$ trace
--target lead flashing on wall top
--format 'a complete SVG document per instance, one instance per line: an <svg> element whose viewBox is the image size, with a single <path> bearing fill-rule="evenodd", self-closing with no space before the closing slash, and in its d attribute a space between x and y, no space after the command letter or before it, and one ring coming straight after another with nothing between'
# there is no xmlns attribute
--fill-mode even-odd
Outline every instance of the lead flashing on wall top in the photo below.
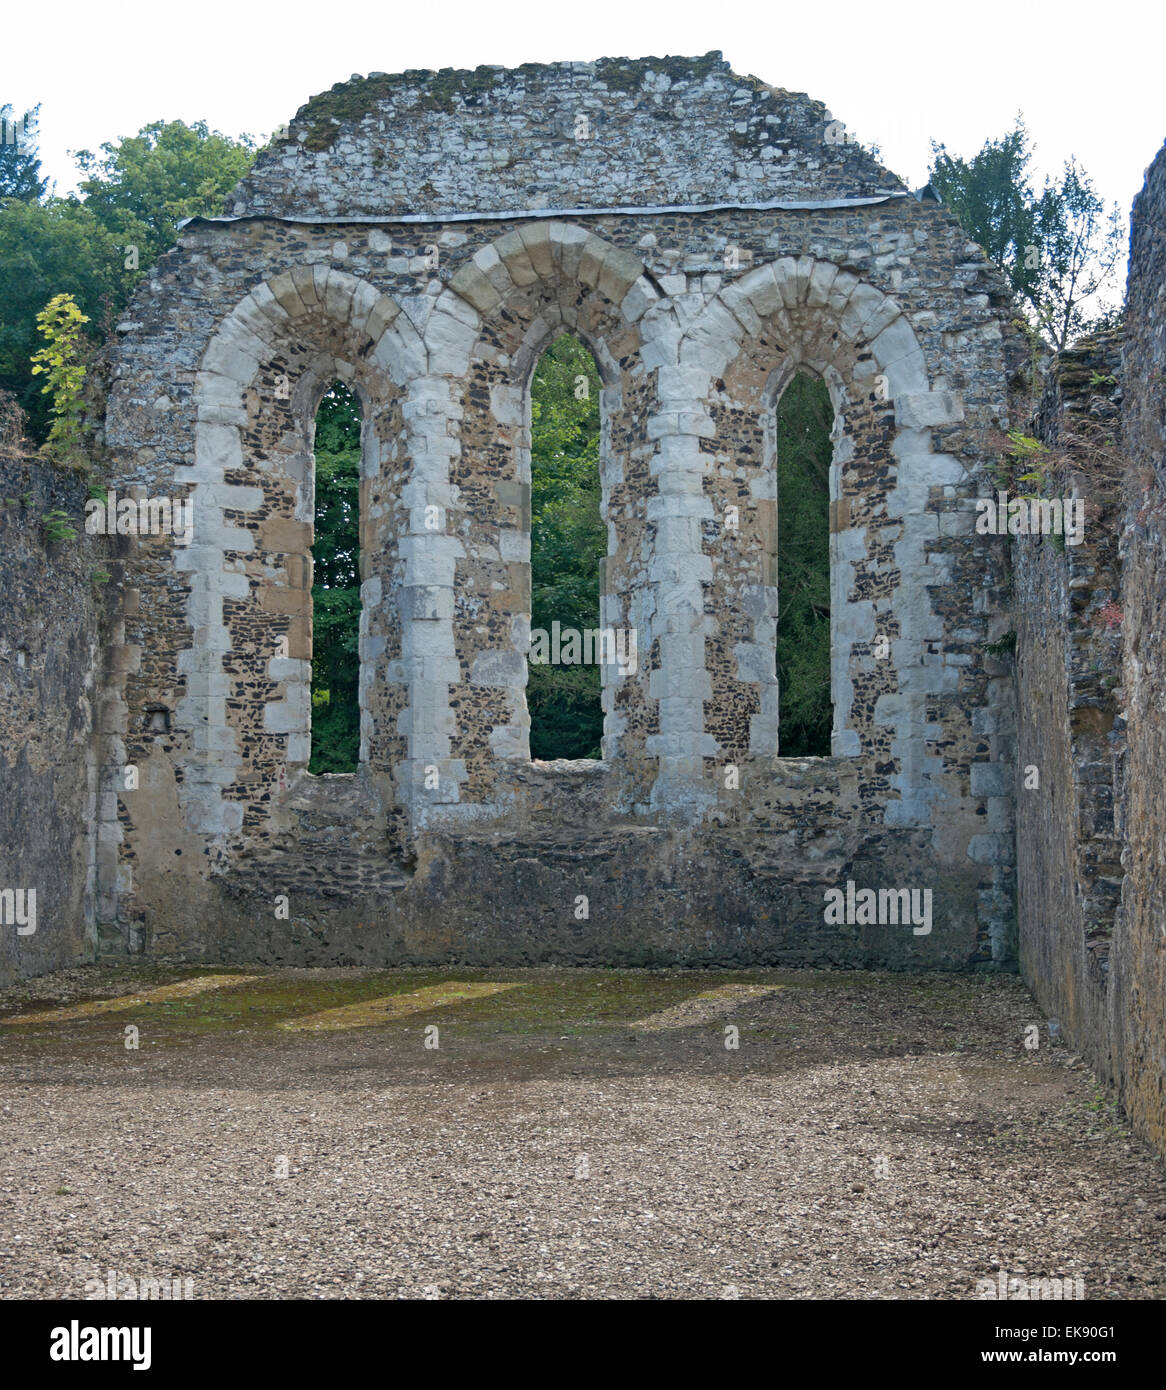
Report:
<svg viewBox="0 0 1166 1390"><path fill-rule="evenodd" d="M480 212L432 214L424 213L371 215L363 214L335 217L304 216L293 217L264 213L211 217L201 215L183 219L177 225L179 231L193 225L211 225L264 220L296 225L415 224L513 220L527 218L549 219L606 215L641 216L687 213L694 214L728 211L808 211L840 209L881 204L896 199L911 198L910 192L893 190L872 196L823 200L772 200L761 202L726 202L707 204L579 208L543 208Z"/></svg>

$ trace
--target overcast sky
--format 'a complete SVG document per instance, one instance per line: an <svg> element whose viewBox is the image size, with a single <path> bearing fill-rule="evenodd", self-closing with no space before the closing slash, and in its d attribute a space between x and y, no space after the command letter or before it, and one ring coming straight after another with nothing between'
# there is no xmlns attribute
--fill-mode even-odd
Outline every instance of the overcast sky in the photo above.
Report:
<svg viewBox="0 0 1166 1390"><path fill-rule="evenodd" d="M915 187L925 181L931 136L966 156L1009 128L1021 109L1037 146L1038 173L1055 172L1075 153L1108 199L1127 209L1166 133L1162 3L981 2L977 4L826 0L791 7L780 0L549 0L488 4L481 0L349 0L348 4L252 3L65 0L6 5L0 41L0 99L20 110L41 103L40 146L44 168L62 193L74 187L77 172L67 152L131 134L153 119L204 120L224 134L266 136L308 98L355 73L659 54L699 55L719 48L737 72L819 99L864 142L881 144L883 162Z"/></svg>

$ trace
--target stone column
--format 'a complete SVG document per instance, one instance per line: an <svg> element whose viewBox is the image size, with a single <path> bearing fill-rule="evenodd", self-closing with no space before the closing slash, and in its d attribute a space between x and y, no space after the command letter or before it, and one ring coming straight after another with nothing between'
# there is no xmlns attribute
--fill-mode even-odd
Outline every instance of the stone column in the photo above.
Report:
<svg viewBox="0 0 1166 1390"><path fill-rule="evenodd" d="M450 462L461 446L448 427L456 409L448 381L429 375L412 380L403 407L412 474L401 495L406 522L399 543L405 570L400 594L402 643L400 660L389 663L388 678L408 686L408 701L399 731L408 738L408 760L398 771L398 788L410 807L415 828L428 822L430 808L458 801L460 784L465 780L464 763L451 757L451 739L455 731L448 690L462 679L455 650L453 626L454 584L457 559L464 556L463 545L450 531L453 498L450 483Z"/></svg>
<svg viewBox="0 0 1166 1390"><path fill-rule="evenodd" d="M714 800L715 792L705 784L703 757L716 755L715 741L704 732L704 703L712 693L705 665L705 633L710 619L705 617L703 584L712 580L712 559L702 551L701 521L712 516L712 508L703 491L704 462L698 441L715 435L714 423L702 403L711 388L711 372L699 362L691 365L663 365L658 371L658 412L647 421L648 436L658 442L652 466L659 492L648 501L647 516L657 529L648 574L653 601L649 647L658 642L660 667L650 675L649 695L659 701L659 733L648 738L646 751L659 757L659 771L652 795L652 807L666 815L698 818L704 805Z"/></svg>

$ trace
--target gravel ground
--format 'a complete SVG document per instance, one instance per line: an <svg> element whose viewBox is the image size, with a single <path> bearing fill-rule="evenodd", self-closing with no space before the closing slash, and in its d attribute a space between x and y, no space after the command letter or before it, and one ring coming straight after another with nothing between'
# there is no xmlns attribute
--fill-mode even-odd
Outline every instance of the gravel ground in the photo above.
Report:
<svg viewBox="0 0 1166 1390"><path fill-rule="evenodd" d="M86 1280L190 1279L193 1298L772 1298L967 1299L1001 1267L1015 1277L1083 1278L1086 1298L1155 1299L1166 1295L1166 1166L1131 1135L1082 1062L1053 1039L1023 986L1013 978L761 971L732 974L622 971L263 971L260 981L70 1022L0 1026L0 1297L84 1297ZM308 1031L279 1028L289 1018L452 981L519 981L517 988L352 1029ZM0 994L0 1016L146 990L196 971L72 971ZM1041 1047L1025 1050L1024 1028L1039 1023ZM124 1047L127 1023L141 1030L138 1050Z"/></svg>

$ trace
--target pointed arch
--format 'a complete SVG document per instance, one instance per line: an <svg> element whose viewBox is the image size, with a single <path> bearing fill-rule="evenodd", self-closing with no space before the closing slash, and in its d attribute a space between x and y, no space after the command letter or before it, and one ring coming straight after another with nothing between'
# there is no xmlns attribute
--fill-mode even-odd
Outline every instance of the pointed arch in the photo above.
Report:
<svg viewBox="0 0 1166 1390"><path fill-rule="evenodd" d="M714 403L727 390L737 405L760 418L771 409L786 378L804 365L828 380L839 418L832 471L832 608L837 610L831 662L835 755L872 754L891 725L890 746L900 769L891 780L901 799L888 801L888 824L929 824L929 802L939 793L928 787L924 701L950 684L955 672L938 671L928 645L942 638L943 622L932 606L925 543L937 530L928 506L932 486L960 482L964 471L957 458L933 452L931 426L962 419L962 403L952 392L932 391L925 358L910 320L892 296L831 262L804 255L759 266L719 291L681 335L676 366L660 369L660 413L652 427L660 438L661 467L674 473L670 490L699 510L713 457L700 441L715 438ZM700 771L678 749L697 746L705 758L767 751L776 744L776 699L765 696L773 665L767 622L777 609L772 577L759 572L740 600L760 616L753 637L739 633L708 661L704 644L719 637L679 626L665 636L661 688L667 692L668 727L662 727L661 752L677 757L671 774L681 797ZM715 714L729 700L726 673L735 664L737 681L756 688L748 730L729 730L733 746L707 732L706 706ZM895 484L879 517L862 516L861 497L850 495L850 473L876 460L894 471ZM907 686L882 687L869 670L878 627L889 617L889 646L895 660L883 669L927 668L924 677L907 676ZM688 532L688 555L672 557L689 574L690 606L696 606L710 563L698 536ZM901 606L865 594L879 589L870 577L890 561L916 596ZM771 514L775 500L764 480L756 488ZM710 690L709 667L719 673L721 693ZM877 563L869 555L876 543L883 553Z"/></svg>
<svg viewBox="0 0 1166 1390"><path fill-rule="evenodd" d="M830 503L835 498L833 453L839 413L823 375L802 364L791 373L784 373L773 411L766 413L763 470L775 478L775 585L777 593L775 632L779 750L783 757L830 756L833 713L831 694L831 654L834 604L830 590Z"/></svg>
<svg viewBox="0 0 1166 1390"><path fill-rule="evenodd" d="M531 569L532 652L528 660L527 700L532 759L599 759L603 720L602 690L612 675L599 644L601 575L610 544L604 519L600 462L602 401L601 375L595 359L581 339L564 329L553 335L529 371L527 401L532 497Z"/></svg>
<svg viewBox="0 0 1166 1390"><path fill-rule="evenodd" d="M447 545L439 577L448 622L440 629L440 654L451 682L459 680L474 688L472 699L460 699L456 721L439 695L427 742L412 753L411 795L416 824L455 819L463 785L488 804L505 762L530 760L529 721L525 692L530 635L531 555L529 381L539 357L556 335L568 331L582 342L596 360L603 383L603 459L614 458L611 440L622 429L630 438L634 417L623 410L628 364L636 362L642 317L659 298L639 258L570 221L547 219L501 234L480 247L436 296L421 333L427 354L424 407L415 423L428 431L429 441L415 463L413 505L437 507L446 525L439 542ZM628 623L637 585L613 563L603 567L602 625ZM639 503L629 488L608 517L614 553ZM629 688L605 693L607 749L620 737L624 722L615 702L638 697ZM420 781L424 766L439 769L440 787L436 795ZM610 496L619 467L602 464L605 496ZM417 537L417 551L435 555L435 538ZM491 633L485 650L482 643L483 626Z"/></svg>
<svg viewBox="0 0 1166 1390"><path fill-rule="evenodd" d="M255 286L222 321L202 355L194 386L195 437L193 462L176 470L176 480L192 486L194 541L175 563L189 575L188 619L192 645L177 656L186 691L176 710L176 725L190 737L180 793L189 828L227 835L241 829L247 812L261 816L259 788L279 786L307 766L310 755L310 623L312 492L310 427L326 382L336 376L354 387L366 408L362 436L363 493L380 478L389 447L388 419L403 388L424 369L425 355L419 336L393 300L347 272L316 264L287 270ZM251 670L226 669L223 658L247 644L232 639L232 628L267 634L266 658ZM373 574L363 587L362 631L370 635L385 622L378 610L384 577ZM372 684L362 671L362 756L369 757L366 693ZM377 518L391 525L382 503Z"/></svg>

